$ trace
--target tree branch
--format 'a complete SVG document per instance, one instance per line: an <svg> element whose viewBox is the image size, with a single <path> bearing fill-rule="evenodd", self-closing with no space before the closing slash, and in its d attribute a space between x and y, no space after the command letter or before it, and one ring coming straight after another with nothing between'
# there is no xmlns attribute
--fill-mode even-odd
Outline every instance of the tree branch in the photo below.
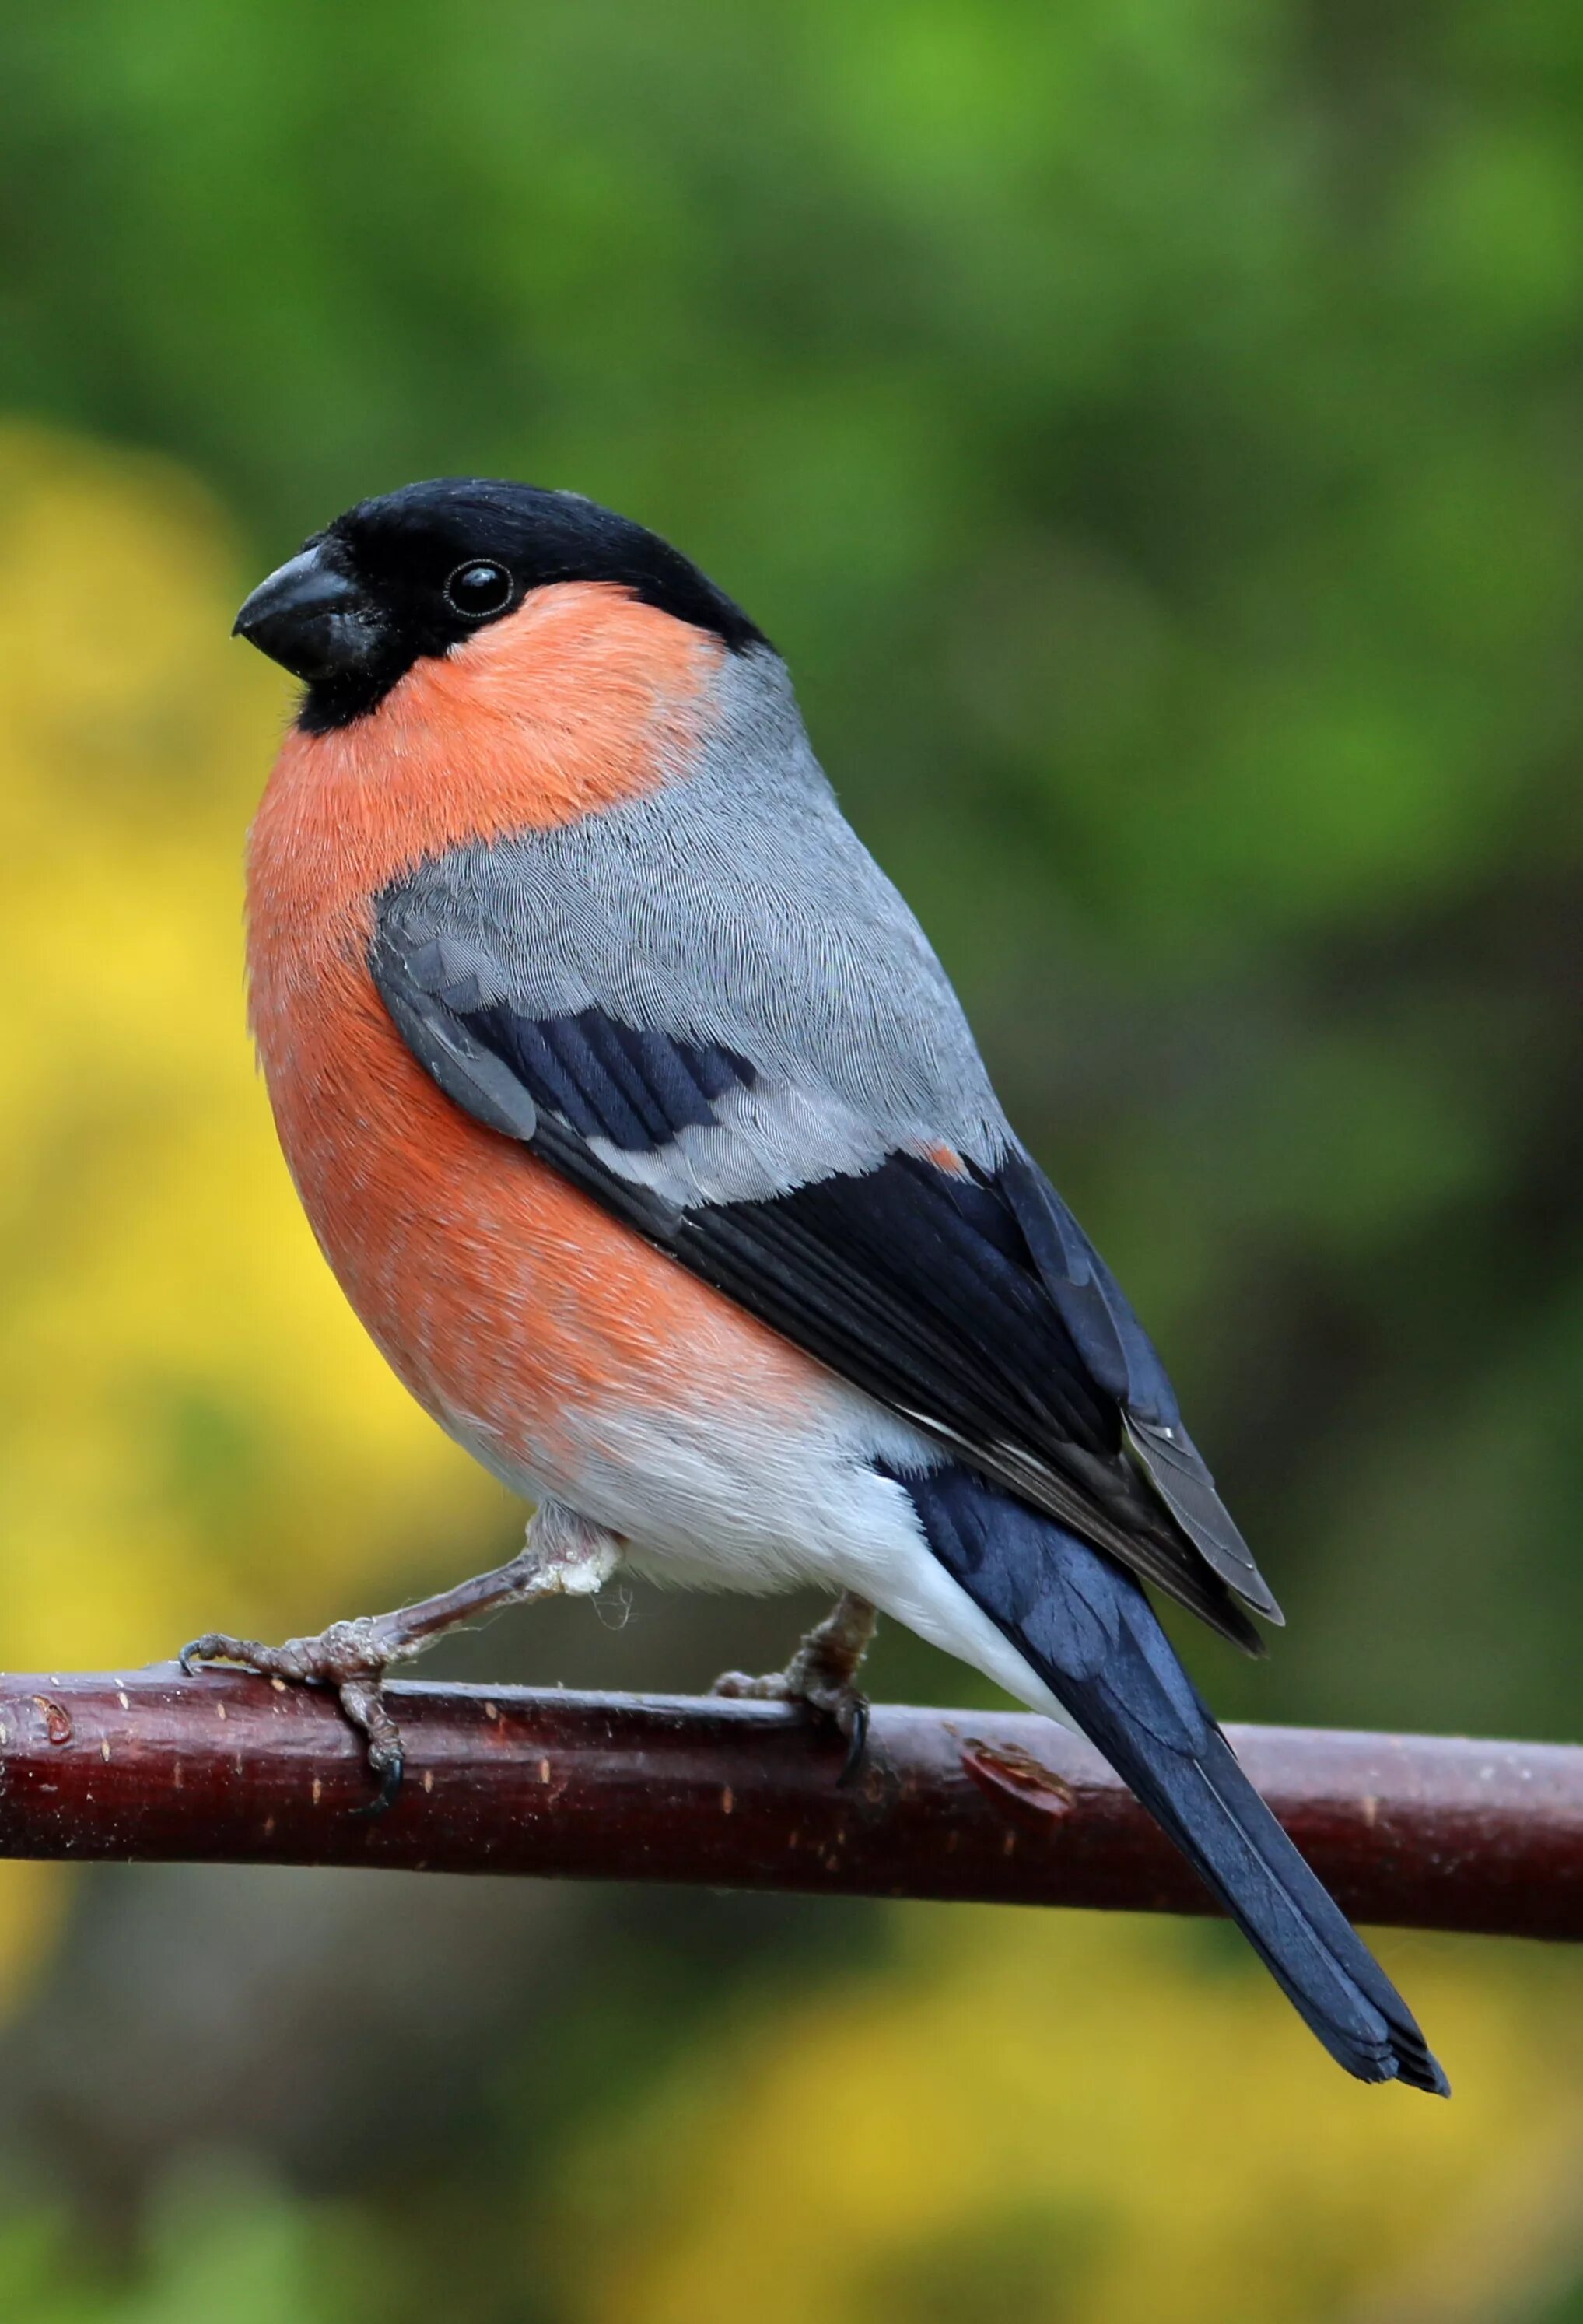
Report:
<svg viewBox="0 0 1583 2324"><path fill-rule="evenodd" d="M41 1858L275 1862L704 1883L708 1886L1192 1912L1213 1909L1195 1877L1091 1748L1035 1716L876 1706L865 1762L847 1787L837 1784L846 1745L830 1725L764 1703L410 1685L390 1691L408 1743L408 1779L388 1816L356 1815L373 1795L360 1746L328 1696L217 1671L187 1680L163 1665L136 1674L0 1677L0 1855ZM1583 1748L1250 1727L1229 1730L1247 1770L1344 1907L1365 1921L1554 1938L1583 1938Z"/></svg>

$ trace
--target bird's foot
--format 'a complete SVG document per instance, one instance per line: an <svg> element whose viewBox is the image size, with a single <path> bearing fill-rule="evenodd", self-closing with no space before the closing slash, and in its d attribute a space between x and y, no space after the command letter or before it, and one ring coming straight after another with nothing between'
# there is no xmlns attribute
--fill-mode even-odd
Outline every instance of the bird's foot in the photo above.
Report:
<svg viewBox="0 0 1583 2324"><path fill-rule="evenodd" d="M726 1698L769 1700L803 1703L833 1721L848 1740L848 1751L837 1783L848 1783L862 1760L870 1715L868 1699L854 1682L876 1626L873 1606L848 1592L830 1617L808 1634L783 1671L756 1676L736 1672L722 1674L710 1692Z"/></svg>
<svg viewBox="0 0 1583 2324"><path fill-rule="evenodd" d="M522 1552L506 1564L470 1579L454 1588L385 1614L336 1621L318 1636L294 1638L277 1647L217 1632L192 1640L180 1655L181 1667L189 1675L199 1662L224 1661L283 1683L333 1688L347 1720L367 1738L367 1761L379 1786L377 1798L358 1813L377 1814L391 1806L400 1790L405 1763L400 1731L383 1698L382 1683L391 1665L415 1656L447 1631L511 1605L554 1594L594 1595L621 1562L620 1538L557 1502L547 1500L535 1511Z"/></svg>
<svg viewBox="0 0 1583 2324"><path fill-rule="evenodd" d="M724 1698L770 1700L800 1703L832 1720L848 1739L848 1752L838 1782L847 1783L861 1761L867 1737L870 1711L868 1698L849 1682L828 1680L814 1669L798 1655L780 1672L756 1675L735 1672L723 1673L712 1685L711 1693Z"/></svg>
<svg viewBox="0 0 1583 2324"><path fill-rule="evenodd" d="M222 1633L207 1633L185 1646L179 1658L183 1673L191 1676L200 1663L225 1663L288 1685L319 1686L336 1691L345 1717L365 1737L367 1762L379 1787L376 1798L360 1814L382 1813L393 1804L402 1780L405 1759L400 1731L383 1698L383 1681L390 1664L414 1650L399 1614L340 1620L315 1637L291 1638L278 1647Z"/></svg>

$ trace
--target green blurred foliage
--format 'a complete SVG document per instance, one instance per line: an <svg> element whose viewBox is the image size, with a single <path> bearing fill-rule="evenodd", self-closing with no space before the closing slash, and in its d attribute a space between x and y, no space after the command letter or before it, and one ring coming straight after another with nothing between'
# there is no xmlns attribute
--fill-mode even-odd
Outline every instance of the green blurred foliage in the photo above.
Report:
<svg viewBox="0 0 1583 2324"><path fill-rule="evenodd" d="M318 1620L304 1586L401 1588L446 1535L495 1548L507 1521L389 1402L309 1276L223 1003L237 839L277 699L219 661L224 596L353 497L428 472L499 471L583 488L667 530L739 595L789 654L821 751L861 830L911 894L962 988L1014 1113L1128 1282L1293 1620L1262 1669L1191 1646L1218 1703L1242 1715L1576 1734L1583 1606L1583 20L1564 5L1340 0L874 0L870 6L428 5L12 0L0 9L0 406L180 465L64 470L52 503L4 483L8 925L20 978L45 919L79 911L62 979L15 1037L18 1144L0 1176L14 1299L0 1402L11 1623L68 1659L85 1620L151 1652L213 1571L233 1595L197 1616ZM736 2136L730 2073L786 2017L798 1953L727 2005L718 1962L653 2002L668 2043L578 1987L529 2099L491 2101L437 2177L367 2176L368 2216L403 2256L393 2315L462 2270L481 2319L549 2316L521 2253L554 2238L548 2127L570 2102L580 2153L652 2083L663 2153L680 2037L720 2140ZM1008 2209L860 2253L843 2278L867 2324L1035 2308L1043 2202L1020 2181ZM1551 2219L1524 2238L1492 2195L1485 2292L1403 2291L1395 2314L1563 2318L1583 2259ZM110 2307L33 2227L2 2258L42 2318L182 2315L179 2263L149 2229L143 2307ZM1112 2229L1062 2212L1061 2313L1100 2315ZM285 2215L257 2196L252 2279L310 2317ZM172 1326L170 1286L208 1282L228 1246L220 1169L251 1224L224 1299ZM1158 2077L1202 2072L1188 1932L1178 1960L1114 1974L1172 1978L1185 2031ZM963 1693L960 1674L887 1639L879 1684ZM612 1923L588 1959L640 1997L647 1945ZM958 1974L989 1996L1015 1947L971 1923ZM1314 2259L1306 2316L1373 2295ZM612 2232L609 2265L658 2284L670 2262ZM894 1988L919 2045L941 2002L928 1978ZM1513 2034L1514 2077L1543 2073L1538 2023ZM132 1142L133 1194L104 1159L106 1120ZM115 978L91 973L101 914L116 930ZM189 475L233 515L249 549L235 554ZM1289 2123L1302 2126L1312 2086L1283 2065ZM491 2062L502 2091L529 2070L514 2051ZM204 1006L172 1010L189 957Z"/></svg>
<svg viewBox="0 0 1583 2324"><path fill-rule="evenodd" d="M291 2203L245 2170L209 2165L167 2186L151 2209L144 2246L130 2266L112 2269L83 2252L68 2219L47 2209L15 2216L0 2226L0 2312L37 2324L372 2324L383 2310L384 2269L370 2232L342 2213Z"/></svg>

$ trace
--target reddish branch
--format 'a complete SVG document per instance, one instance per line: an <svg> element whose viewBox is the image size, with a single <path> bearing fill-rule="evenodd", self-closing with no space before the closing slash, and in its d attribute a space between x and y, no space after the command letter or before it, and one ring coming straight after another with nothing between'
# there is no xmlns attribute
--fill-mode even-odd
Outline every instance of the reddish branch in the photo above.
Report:
<svg viewBox="0 0 1583 2324"><path fill-rule="evenodd" d="M165 1665L118 1678L97 1674L0 1678L0 1854L13 1857L331 1864L705 1883L712 1886L1196 1912L1210 1908L1193 1876L1091 1751L1040 1719L877 1706L865 1761L851 1785L837 1784L846 1742L830 1725L772 1704L407 1685L391 1691L408 1745L408 1780L388 1816L357 1815L372 1795L360 1744L326 1696L217 1671L188 1679ZM1583 1748L1247 1727L1230 1732L1251 1775L1344 1906L1365 1921L1559 1938L1583 1938Z"/></svg>

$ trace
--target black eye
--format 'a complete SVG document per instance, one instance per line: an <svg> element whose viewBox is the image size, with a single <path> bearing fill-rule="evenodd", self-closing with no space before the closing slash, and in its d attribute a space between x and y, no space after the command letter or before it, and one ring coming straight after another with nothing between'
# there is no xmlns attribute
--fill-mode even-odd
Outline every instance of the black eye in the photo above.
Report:
<svg viewBox="0 0 1583 2324"><path fill-rule="evenodd" d="M509 603L513 588L512 577L504 567L492 561L482 560L466 563L455 569L445 585L444 596L455 613L469 620L482 619L499 612Z"/></svg>

